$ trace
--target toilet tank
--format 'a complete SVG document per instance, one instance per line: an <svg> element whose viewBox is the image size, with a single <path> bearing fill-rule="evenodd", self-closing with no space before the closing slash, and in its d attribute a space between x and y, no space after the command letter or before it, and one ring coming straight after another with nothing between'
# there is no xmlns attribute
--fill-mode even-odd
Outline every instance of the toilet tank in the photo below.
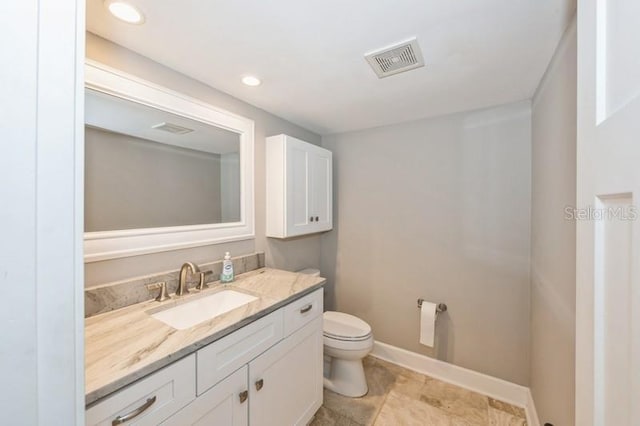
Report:
<svg viewBox="0 0 640 426"><path fill-rule="evenodd" d="M311 268L307 268L305 269L304 269L297 271L297 273L309 275L316 277L320 277L320 273L319 269Z"/></svg>

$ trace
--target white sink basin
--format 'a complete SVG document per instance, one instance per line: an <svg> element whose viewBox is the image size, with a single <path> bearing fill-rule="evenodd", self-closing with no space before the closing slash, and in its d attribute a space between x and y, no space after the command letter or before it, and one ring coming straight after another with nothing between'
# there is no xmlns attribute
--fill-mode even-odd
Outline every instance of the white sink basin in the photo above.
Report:
<svg viewBox="0 0 640 426"><path fill-rule="evenodd" d="M258 299L253 296L232 290L223 290L223 291L204 297L152 314L151 316L178 330L184 330L202 322L216 317Z"/></svg>

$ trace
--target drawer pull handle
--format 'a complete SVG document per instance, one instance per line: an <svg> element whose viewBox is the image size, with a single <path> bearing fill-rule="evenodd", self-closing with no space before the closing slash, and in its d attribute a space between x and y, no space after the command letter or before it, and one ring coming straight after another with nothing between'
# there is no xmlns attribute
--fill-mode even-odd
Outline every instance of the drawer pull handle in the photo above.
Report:
<svg viewBox="0 0 640 426"><path fill-rule="evenodd" d="M308 305L301 309L300 310L300 314L304 314L308 312L312 309L313 305L312 304L308 304Z"/></svg>
<svg viewBox="0 0 640 426"><path fill-rule="evenodd" d="M246 390L241 392L240 393L239 395L240 403L244 403L248 398L248 391Z"/></svg>
<svg viewBox="0 0 640 426"><path fill-rule="evenodd" d="M264 380L262 379L261 379L255 382L255 384L256 390L259 391L263 388L264 384Z"/></svg>
<svg viewBox="0 0 640 426"><path fill-rule="evenodd" d="M136 417L144 412L156 402L156 396L151 397L153 398L148 398L146 402L142 405L131 412L125 415L116 417L112 422L112 426L116 426L124 423Z"/></svg>

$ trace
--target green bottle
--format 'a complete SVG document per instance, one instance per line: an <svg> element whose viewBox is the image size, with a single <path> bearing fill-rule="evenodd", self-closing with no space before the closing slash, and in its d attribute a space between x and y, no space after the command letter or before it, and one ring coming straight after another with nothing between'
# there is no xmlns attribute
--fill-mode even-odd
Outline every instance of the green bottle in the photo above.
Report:
<svg viewBox="0 0 640 426"><path fill-rule="evenodd" d="M226 252L224 258L222 268L222 272L220 278L221 283L229 283L233 281L234 277L233 264L229 252Z"/></svg>

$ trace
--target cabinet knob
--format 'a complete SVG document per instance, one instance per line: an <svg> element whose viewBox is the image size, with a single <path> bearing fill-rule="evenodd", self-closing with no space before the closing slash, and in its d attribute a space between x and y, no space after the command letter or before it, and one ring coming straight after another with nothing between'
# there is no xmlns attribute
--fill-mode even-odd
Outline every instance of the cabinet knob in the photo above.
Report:
<svg viewBox="0 0 640 426"><path fill-rule="evenodd" d="M319 221L319 217L317 215L315 218L316 223L317 222Z"/></svg>
<svg viewBox="0 0 640 426"><path fill-rule="evenodd" d="M314 216L310 217L309 221L310 219L310 222L312 222L314 221L314 217L312 217Z"/></svg>
<svg viewBox="0 0 640 426"><path fill-rule="evenodd" d="M248 398L248 391L246 390L241 392L240 393L239 395L240 403L244 403Z"/></svg>
<svg viewBox="0 0 640 426"><path fill-rule="evenodd" d="M255 382L255 384L256 390L259 391L263 388L264 384L264 380L262 379L261 379Z"/></svg>

